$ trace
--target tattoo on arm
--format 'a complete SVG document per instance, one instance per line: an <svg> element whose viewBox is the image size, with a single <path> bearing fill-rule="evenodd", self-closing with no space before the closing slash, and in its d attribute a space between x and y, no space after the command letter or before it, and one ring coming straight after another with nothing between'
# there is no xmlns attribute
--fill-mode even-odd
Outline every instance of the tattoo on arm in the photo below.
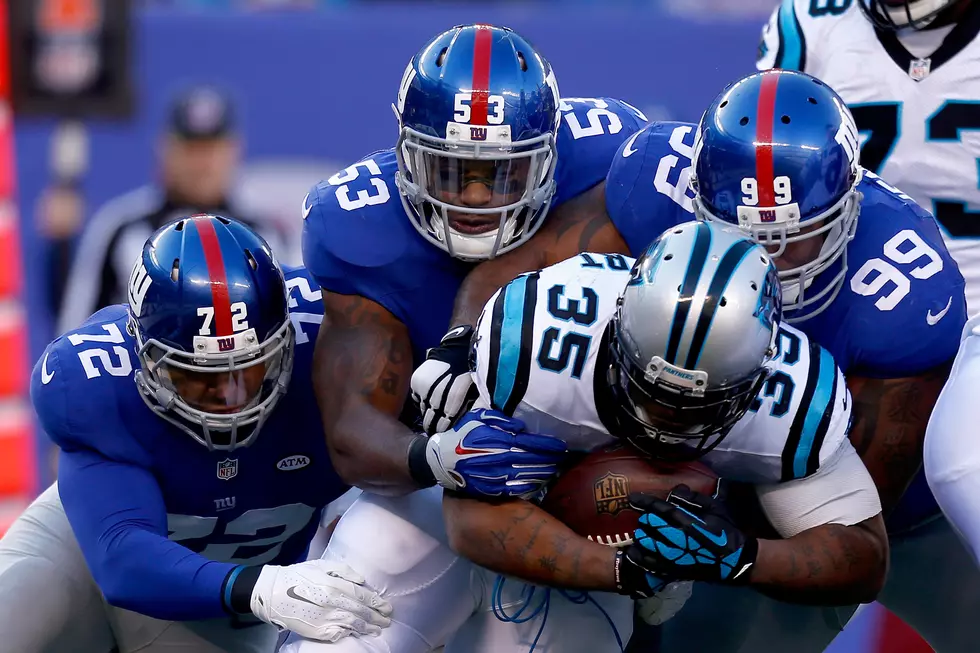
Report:
<svg viewBox="0 0 980 653"><path fill-rule="evenodd" d="M451 546L461 555L488 569L536 583L559 587L598 591L615 591L613 572L615 549L592 542L576 534L563 524L534 504L518 500L494 502L483 501L445 493L444 509Z"/></svg>
<svg viewBox="0 0 980 653"><path fill-rule="evenodd" d="M333 463L345 481L379 493L402 493L415 489L407 470L407 448L415 434L397 420L407 398L413 363L411 345L406 327L379 304L364 298L323 292L325 317L319 333L314 354L313 383Z"/></svg>
<svg viewBox="0 0 980 653"><path fill-rule="evenodd" d="M948 376L951 363L946 363L915 377L895 379L875 379L860 377L848 378L848 386L852 394L854 420L849 437L864 462L878 489L885 516L895 507L908 485L921 466L924 436L930 414Z"/></svg>
<svg viewBox="0 0 980 653"><path fill-rule="evenodd" d="M478 265L465 279L458 292L451 324L474 324L486 303L494 292L519 274L549 266L585 251L604 253L628 253L628 248L609 219L605 209L605 186L604 182L550 212L543 227L529 242L502 256Z"/></svg>
<svg viewBox="0 0 980 653"><path fill-rule="evenodd" d="M785 540L760 540L759 554L752 573L752 585L759 591L778 600L806 605L846 605L873 600L883 585L887 571L888 544L882 517L878 516L851 526L830 524L810 529Z"/></svg>

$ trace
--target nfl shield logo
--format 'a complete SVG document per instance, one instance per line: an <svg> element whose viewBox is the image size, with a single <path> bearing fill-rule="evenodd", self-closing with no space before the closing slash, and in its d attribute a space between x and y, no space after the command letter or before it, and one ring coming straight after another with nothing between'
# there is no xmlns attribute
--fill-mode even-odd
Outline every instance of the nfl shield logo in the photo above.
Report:
<svg viewBox="0 0 980 653"><path fill-rule="evenodd" d="M217 477L222 480L229 480L233 478L237 475L238 467L238 459L226 459L217 463Z"/></svg>
<svg viewBox="0 0 980 653"><path fill-rule="evenodd" d="M915 81L920 81L926 78L931 72L931 58L924 58L922 59L915 59L910 62L909 71L909 76Z"/></svg>

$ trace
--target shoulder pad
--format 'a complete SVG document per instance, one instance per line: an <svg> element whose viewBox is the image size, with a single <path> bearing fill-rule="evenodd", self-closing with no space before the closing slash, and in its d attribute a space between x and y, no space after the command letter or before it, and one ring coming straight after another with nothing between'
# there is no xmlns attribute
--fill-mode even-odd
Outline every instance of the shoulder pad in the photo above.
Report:
<svg viewBox="0 0 980 653"><path fill-rule="evenodd" d="M603 181L616 152L622 143L646 124L647 119L640 111L624 101L612 98L563 98L560 104L561 118L557 138L558 163L555 178L558 186L552 205L556 206L583 193Z"/></svg>
<svg viewBox="0 0 980 653"><path fill-rule="evenodd" d="M906 195L869 172L860 186L864 198L855 236L848 247L848 280L835 302L847 302L848 321L855 326L847 330L848 348L854 359L852 367L869 376L882 377L913 376L953 358L967 317L963 278L948 251L933 217Z"/></svg>
<svg viewBox="0 0 980 653"><path fill-rule="evenodd" d="M123 413L128 410L147 410L138 393L133 377L134 370L138 363L134 339L127 331L128 315L125 306L117 305L99 311L80 327L61 336L48 346L34 367L31 378L31 399L43 429L59 447L66 449L83 447L103 449L102 444L108 436L122 428Z"/></svg>
<svg viewBox="0 0 980 653"><path fill-rule="evenodd" d="M650 242L668 228L694 219L692 203L693 193L689 186L696 125L690 123L670 122L655 122L646 127L624 143L615 156L608 172L605 191L606 207L610 219L626 242L633 256L641 254Z"/></svg>
<svg viewBox="0 0 980 653"><path fill-rule="evenodd" d="M433 255L426 250L434 249L415 231L404 211L394 182L397 165L393 150L386 150L376 156L358 162L313 187L304 200L303 210L304 222L302 241L304 262L309 273L324 290L340 294L361 296L381 304L402 321L406 319L399 309L386 299L417 278L413 273L420 258Z"/></svg>
<svg viewBox="0 0 980 653"><path fill-rule="evenodd" d="M861 13L856 0L782 0L763 29L756 60L756 67L760 70L778 68L812 72L816 67L820 44L826 39L827 33L841 22L835 19L845 16L852 20L854 12ZM808 44L813 44L814 48L808 48ZM864 20L861 16L855 17Z"/></svg>

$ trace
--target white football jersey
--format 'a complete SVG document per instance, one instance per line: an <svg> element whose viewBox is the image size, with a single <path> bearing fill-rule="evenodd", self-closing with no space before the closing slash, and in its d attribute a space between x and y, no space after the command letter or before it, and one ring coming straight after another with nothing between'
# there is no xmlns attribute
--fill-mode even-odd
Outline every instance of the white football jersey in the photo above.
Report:
<svg viewBox="0 0 980 653"><path fill-rule="evenodd" d="M624 256L585 253L534 273L522 275L496 293L484 308L477 329L475 379L480 395L479 405L492 407L525 421L527 431L561 437L573 451L589 451L615 442L596 407L596 388L607 382L603 372L596 374L597 362L603 354L603 337L627 282L633 259ZM845 443L852 405L843 377L830 354L792 326L780 326L778 364L750 410L715 448L701 459L719 475L733 480L762 484L809 477Z"/></svg>
<svg viewBox="0 0 980 653"><path fill-rule="evenodd" d="M877 32L858 6L858 0L784 0L765 26L757 60L758 69L779 68L801 70L824 81L841 95L852 111L862 138L861 164L905 192L934 215L941 226L949 248L966 281L966 291L970 315L980 311L980 101L980 8L971 11L956 27L905 33Z"/></svg>

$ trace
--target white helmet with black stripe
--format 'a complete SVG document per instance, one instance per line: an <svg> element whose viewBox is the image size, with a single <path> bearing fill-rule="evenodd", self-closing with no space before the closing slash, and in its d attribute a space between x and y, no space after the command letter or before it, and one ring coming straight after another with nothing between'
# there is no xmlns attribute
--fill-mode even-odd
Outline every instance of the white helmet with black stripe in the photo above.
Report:
<svg viewBox="0 0 980 653"><path fill-rule="evenodd" d="M609 348L608 378L617 409L618 433L658 459L693 459L711 450L746 412L770 373L776 351L776 333L781 314L781 293L777 270L765 249L734 227L715 223L690 222L667 230L637 259L606 338Z"/></svg>

